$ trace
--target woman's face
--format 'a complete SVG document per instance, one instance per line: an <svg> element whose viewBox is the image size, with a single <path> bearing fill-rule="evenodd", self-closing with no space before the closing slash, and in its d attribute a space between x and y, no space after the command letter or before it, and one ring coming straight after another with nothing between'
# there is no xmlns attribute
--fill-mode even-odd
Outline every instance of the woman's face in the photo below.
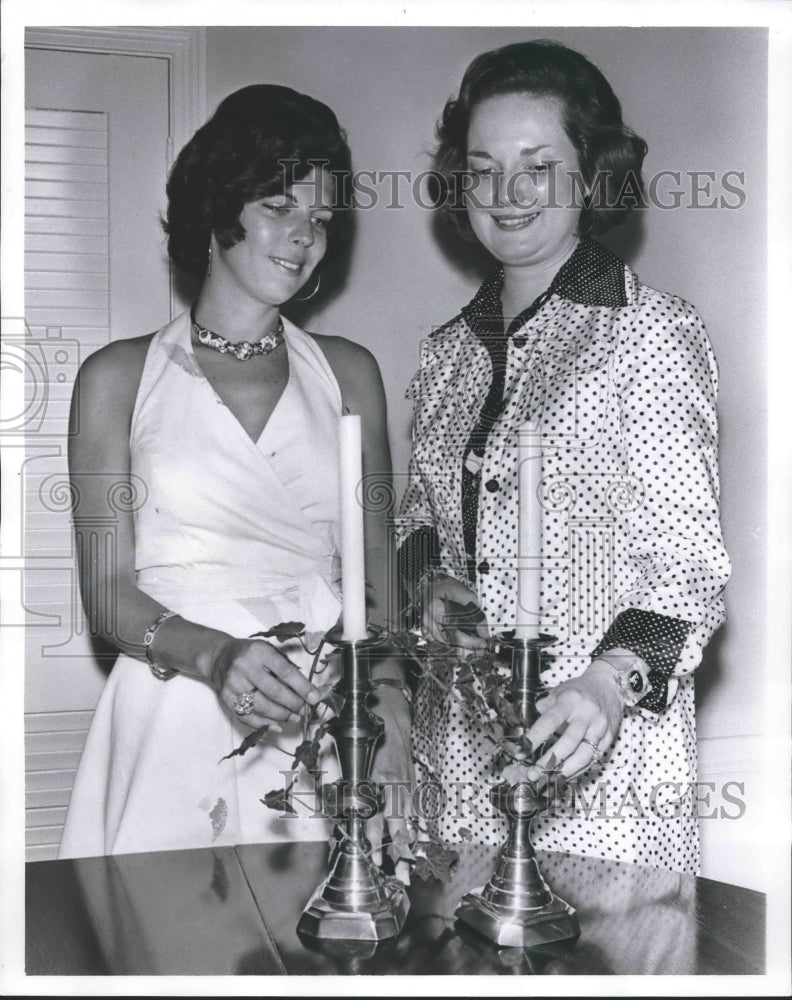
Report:
<svg viewBox="0 0 792 1000"><path fill-rule="evenodd" d="M327 243L327 231L332 219L332 181L323 170L312 170L283 194L270 195L244 205L239 220L246 232L244 239L227 250L215 245L212 266L212 279L232 284L236 293L242 292L261 304L277 306L293 297L306 282L325 254Z"/></svg>
<svg viewBox="0 0 792 1000"><path fill-rule="evenodd" d="M563 127L561 103L552 98L519 93L488 98L474 108L469 125L467 163L472 189L467 196L467 208L473 232L490 253L507 267L525 267L563 262L575 247L580 211L580 180L576 184L571 174L580 170L577 153Z"/></svg>

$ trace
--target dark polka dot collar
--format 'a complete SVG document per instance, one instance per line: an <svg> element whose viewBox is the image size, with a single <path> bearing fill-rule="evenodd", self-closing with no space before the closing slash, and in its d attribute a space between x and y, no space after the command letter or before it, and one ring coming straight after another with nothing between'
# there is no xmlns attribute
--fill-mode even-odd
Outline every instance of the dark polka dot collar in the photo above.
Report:
<svg viewBox="0 0 792 1000"><path fill-rule="evenodd" d="M622 261L600 244L592 240L582 240L558 272L546 292L508 323L506 335L510 336L524 325L553 294L579 304L591 306L620 307L628 305L625 284L625 268ZM484 282L474 298L460 313L475 335L487 338L505 332L501 296L504 278L503 265L499 265Z"/></svg>

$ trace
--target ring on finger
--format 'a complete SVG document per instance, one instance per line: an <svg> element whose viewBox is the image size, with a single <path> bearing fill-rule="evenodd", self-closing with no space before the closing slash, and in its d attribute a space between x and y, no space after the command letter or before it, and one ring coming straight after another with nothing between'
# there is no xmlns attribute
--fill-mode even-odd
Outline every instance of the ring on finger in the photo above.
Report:
<svg viewBox="0 0 792 1000"><path fill-rule="evenodd" d="M593 750L592 761L599 763L602 761L604 755L602 753L599 749L596 743L584 737L581 741L587 745Z"/></svg>
<svg viewBox="0 0 792 1000"><path fill-rule="evenodd" d="M240 718L251 714L254 708L253 694L256 689L255 687L249 691L237 696L233 703L233 710Z"/></svg>

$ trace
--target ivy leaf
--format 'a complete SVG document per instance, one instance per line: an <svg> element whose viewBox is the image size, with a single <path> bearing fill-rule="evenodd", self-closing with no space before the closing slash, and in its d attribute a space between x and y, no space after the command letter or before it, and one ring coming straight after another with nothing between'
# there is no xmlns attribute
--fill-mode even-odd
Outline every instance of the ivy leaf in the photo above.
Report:
<svg viewBox="0 0 792 1000"><path fill-rule="evenodd" d="M471 686L465 685L455 687L462 699L469 708L474 709L478 707L478 696Z"/></svg>
<svg viewBox="0 0 792 1000"><path fill-rule="evenodd" d="M266 724L247 735L239 746L220 759L225 760L237 755L242 756L250 749L263 741L262 739L271 728L269 724Z"/></svg>
<svg viewBox="0 0 792 1000"><path fill-rule="evenodd" d="M489 721L489 728L490 732L487 735L490 740L497 746L501 746L504 739L505 731L503 726L497 720Z"/></svg>
<svg viewBox="0 0 792 1000"><path fill-rule="evenodd" d="M301 637L305 631L305 625L301 622L285 622L279 624L268 630L255 633L250 637L274 638L280 641L284 641L290 638L294 638Z"/></svg>
<svg viewBox="0 0 792 1000"><path fill-rule="evenodd" d="M415 875L423 881L427 881L432 878L445 882L451 882L453 866L458 862L459 857L458 853L444 844L432 841L420 845L425 853L417 857L412 870Z"/></svg>
<svg viewBox="0 0 792 1000"><path fill-rule="evenodd" d="M392 837L391 843L387 847L387 853L394 863L404 860L413 861L415 858L408 835L404 831L400 830Z"/></svg>
<svg viewBox="0 0 792 1000"><path fill-rule="evenodd" d="M393 643L409 654L415 654L422 640L419 634L406 631L400 631L392 633L390 637Z"/></svg>
<svg viewBox="0 0 792 1000"><path fill-rule="evenodd" d="M501 685L501 679L494 671L489 671L482 676L483 694L490 704L492 699L499 692Z"/></svg>
<svg viewBox="0 0 792 1000"><path fill-rule="evenodd" d="M317 769L319 747L319 743L317 739L305 739L297 747L294 753L294 759L292 763L292 771L301 764L309 771L313 771Z"/></svg>
<svg viewBox="0 0 792 1000"><path fill-rule="evenodd" d="M508 728L518 727L522 724L518 714L510 701L503 697L498 699L496 707L501 722Z"/></svg>
<svg viewBox="0 0 792 1000"><path fill-rule="evenodd" d="M297 813L292 804L290 794L292 785L287 788L280 788L274 789L267 793L260 801L269 808L282 812L287 812L297 816Z"/></svg>
<svg viewBox="0 0 792 1000"><path fill-rule="evenodd" d="M318 725L314 735L314 740L318 742L322 740L328 731L330 724L330 720L323 722Z"/></svg>

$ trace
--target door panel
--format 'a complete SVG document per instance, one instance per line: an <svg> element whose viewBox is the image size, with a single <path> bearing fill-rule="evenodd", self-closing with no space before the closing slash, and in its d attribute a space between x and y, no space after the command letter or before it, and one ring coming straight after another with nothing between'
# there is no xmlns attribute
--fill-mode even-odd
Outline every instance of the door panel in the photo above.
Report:
<svg viewBox="0 0 792 1000"><path fill-rule="evenodd" d="M80 750L110 662L100 662L86 630L77 585L67 483L66 433L72 384L81 360L110 340L152 332L170 319L170 279L159 216L163 209L169 133L168 60L155 57L28 49L26 55L25 310L30 337L24 347L30 359L28 397L44 398L40 420L28 422L23 488L26 634L26 718L27 832L30 857L53 857Z"/></svg>

